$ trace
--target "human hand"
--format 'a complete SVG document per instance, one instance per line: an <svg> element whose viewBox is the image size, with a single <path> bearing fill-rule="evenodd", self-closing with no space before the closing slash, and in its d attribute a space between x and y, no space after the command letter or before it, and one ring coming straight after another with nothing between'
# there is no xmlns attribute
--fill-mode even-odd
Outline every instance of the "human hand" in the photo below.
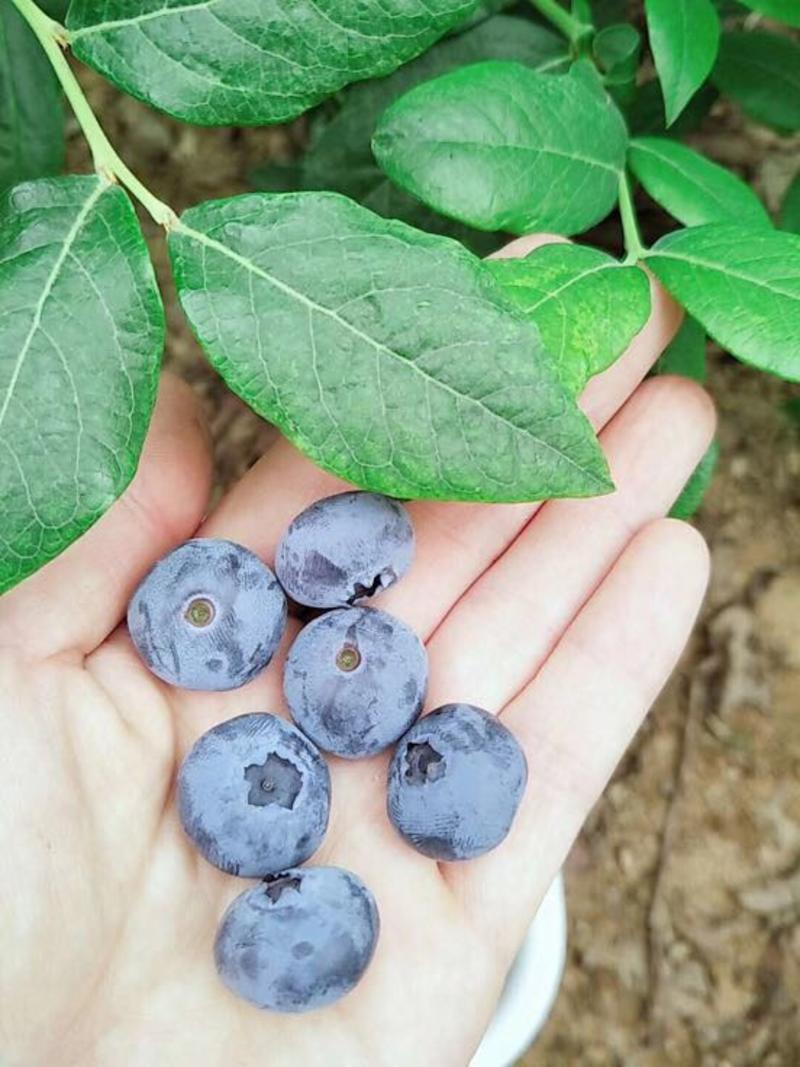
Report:
<svg viewBox="0 0 800 1067"><path fill-rule="evenodd" d="M224 875L198 857L181 831L173 801L175 768L198 735L218 721L250 711L283 712L280 665L299 624L291 622L280 653L262 676L238 691L211 694L170 689L143 668L121 623L132 589L157 557L195 533L239 540L271 563L277 540L291 518L312 501L343 487L280 440L203 523L211 474L208 447L188 389L166 376L140 470L128 493L70 550L0 601L0 1049L7 1067L34 1067L55 1060L67 1067L168 1067L366 1065L465 1066L481 1038L518 945L584 820L681 652L706 587L707 551L693 528L663 518L712 438L714 413L696 385L669 377L639 383L679 325L679 310L655 287L651 320L624 357L587 387L581 404L599 429L617 487L615 494L591 500L493 506L424 502L409 505L417 536L417 557L409 575L380 599L380 607L402 617L426 640L432 669L428 706L464 700L502 715L525 749L530 771L527 793L510 836L498 850L468 864L436 864L411 850L392 829L384 812L387 754L359 764L332 759L333 805L328 836L312 862L351 868L373 889L381 914L381 935L374 961L359 987L341 1002L312 1016L272 1016L232 997L213 972L212 943L220 914L247 883ZM531 248L526 238L508 251Z"/></svg>

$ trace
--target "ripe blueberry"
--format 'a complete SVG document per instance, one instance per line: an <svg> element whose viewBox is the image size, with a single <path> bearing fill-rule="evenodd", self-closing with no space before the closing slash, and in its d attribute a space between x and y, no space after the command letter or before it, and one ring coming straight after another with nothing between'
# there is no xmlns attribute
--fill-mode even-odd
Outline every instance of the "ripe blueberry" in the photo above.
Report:
<svg viewBox="0 0 800 1067"><path fill-rule="evenodd" d="M406 509L397 502L381 495L364 492L346 492L317 501L293 520L280 542L276 557L276 572L287 594L300 604L318 608L344 607L380 592L395 583L410 567L414 546L413 530Z"/></svg>
<svg viewBox="0 0 800 1067"><path fill-rule="evenodd" d="M427 685L427 655L421 642L413 631L393 616L378 610L358 607L331 611L306 626L290 649L284 673L284 691L288 707L297 725L318 747L349 759L372 756L403 736L421 712Z"/></svg>
<svg viewBox="0 0 800 1067"><path fill-rule="evenodd" d="M330 774L318 750L292 725L271 714L248 714L223 722L200 737L184 761L178 776L178 801L180 817L186 833L208 861L227 873L248 877L264 876L305 861L317 850L326 832L330 805Z"/></svg>
<svg viewBox="0 0 800 1067"><path fill-rule="evenodd" d="M220 925L215 944L215 961L221 978L231 991L260 1007L279 1012L305 1012L334 1003L350 991L362 977L372 957L379 933L378 911L372 894L356 875L337 867L321 867L288 870L243 893L230 905Z"/></svg>
<svg viewBox="0 0 800 1067"><path fill-rule="evenodd" d="M134 644L147 667L166 682L192 690L230 690L244 685L268 665L279 644L286 625L287 608L285 597L272 571L251 551L228 540L196 539L184 543L157 562L138 586L128 607L128 628Z"/></svg>
<svg viewBox="0 0 800 1067"><path fill-rule="evenodd" d="M496 847L506 837L523 795L527 779L526 758L514 736L495 717L471 704L448 704L421 718L398 743L389 768L387 809L391 821L403 837L419 851L436 860L452 861L474 858Z"/></svg>

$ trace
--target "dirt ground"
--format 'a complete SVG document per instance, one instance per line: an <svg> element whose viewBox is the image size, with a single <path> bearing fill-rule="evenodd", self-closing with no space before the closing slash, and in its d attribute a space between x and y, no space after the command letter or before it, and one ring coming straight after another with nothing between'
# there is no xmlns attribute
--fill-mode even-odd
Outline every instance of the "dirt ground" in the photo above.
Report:
<svg viewBox="0 0 800 1067"><path fill-rule="evenodd" d="M709 386L719 406L722 455L717 476L698 522L712 545L714 572L709 598L683 663L581 835L566 866L571 931L569 963L557 1009L540 1041L524 1060L524 1067L620 1065L627 1067L796 1067L800 1062L800 426L786 415L783 404L800 391L714 354ZM125 158L156 192L178 209L198 201L245 191L248 169L265 158L289 159L305 135L302 121L287 129L247 131L193 129L164 119L87 75L84 80L99 115ZM148 227L167 302L169 325L168 363L192 382L204 399L216 444L218 484L228 484L261 452L270 431L225 390L204 362L175 306L160 236ZM711 118L697 138L714 158L741 168L773 205L800 162L800 139L782 140L724 110ZM89 160L75 129L69 149L73 169L86 169ZM652 212L645 217L645 231L661 228L664 219Z"/></svg>

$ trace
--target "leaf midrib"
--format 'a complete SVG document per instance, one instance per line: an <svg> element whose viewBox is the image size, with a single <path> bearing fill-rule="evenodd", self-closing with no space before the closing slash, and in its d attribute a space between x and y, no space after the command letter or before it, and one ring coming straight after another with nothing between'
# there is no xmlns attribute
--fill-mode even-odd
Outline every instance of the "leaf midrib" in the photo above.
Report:
<svg viewBox="0 0 800 1067"><path fill-rule="evenodd" d="M0 412L0 429L1 429L23 367L35 336L41 324L41 320L45 305L54 288L61 270L91 210L109 186L98 177L96 185L82 206L64 239L63 245L46 280L40 296L35 306L32 322L11 374L6 394Z"/></svg>
<svg viewBox="0 0 800 1067"><path fill-rule="evenodd" d="M142 23L177 14L182 15L188 12L199 11L209 11L225 0L198 0L200 1L178 6L164 8L123 19L110 20L69 31L68 38L70 43L97 33L106 33L137 26ZM403 34L390 33L374 34L365 34L356 28L338 23L316 4L312 2L317 14L332 25L336 30L368 40L379 41L389 39L415 40L421 33ZM229 29L222 19L217 20Z"/></svg>
<svg viewBox="0 0 800 1067"><path fill-rule="evenodd" d="M620 169L602 161L594 158L563 151L547 146L535 146L516 144L503 141L496 144L467 140L438 139L434 140L429 138L418 141L418 146L425 144L437 148L443 146L487 151L508 150L519 151L537 156L548 155L573 161L600 168L618 176Z"/></svg>
<svg viewBox="0 0 800 1067"><path fill-rule="evenodd" d="M97 33L108 32L118 29L130 27L162 17L194 11L207 10L218 4L222 0L201 0L201 2L196 2L184 5L160 9L124 19L111 20L76 29L69 32L69 42Z"/></svg>
<svg viewBox="0 0 800 1067"><path fill-rule="evenodd" d="M373 348L402 362L403 366L417 373L424 379L454 396L458 401L471 403L505 426L512 426L517 433L524 433L546 450L557 456L603 489L608 489L608 483L577 463L572 458L540 438L511 422L474 397L461 392L425 371L416 361L407 359L383 343L365 333L330 309L316 302L303 293L272 275L250 259L234 251L223 243L180 221L173 231L216 251L271 284L280 291L302 303L311 310L326 316Z"/></svg>

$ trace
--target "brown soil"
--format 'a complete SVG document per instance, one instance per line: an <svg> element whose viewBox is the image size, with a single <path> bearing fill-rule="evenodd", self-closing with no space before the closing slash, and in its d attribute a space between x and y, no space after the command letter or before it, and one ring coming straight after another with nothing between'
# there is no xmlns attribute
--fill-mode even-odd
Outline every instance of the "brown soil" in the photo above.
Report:
<svg viewBox="0 0 800 1067"><path fill-rule="evenodd" d="M783 403L799 391L746 369L718 353L711 359L710 388L720 408L722 456L718 474L699 521L712 546L714 573L707 604L682 665L583 831L567 864L570 929L570 959L558 1006L539 1044L524 1058L524 1067L592 1065L738 1067L800 1065L800 427L784 414ZM245 190L248 169L265 158L290 159L304 135L303 125L259 131L199 130L170 122L83 73L82 78L111 138L155 192L177 208ZM145 220L167 303L169 324L168 364L190 380L204 399L216 445L218 488L228 485L262 452L271 431L228 393L203 359L175 305L161 238ZM723 111L714 115L699 138L710 155L743 170L773 207L800 161L800 138L789 142ZM69 144L71 169L88 169L88 158L76 130ZM654 212L644 222L649 232L665 222Z"/></svg>

